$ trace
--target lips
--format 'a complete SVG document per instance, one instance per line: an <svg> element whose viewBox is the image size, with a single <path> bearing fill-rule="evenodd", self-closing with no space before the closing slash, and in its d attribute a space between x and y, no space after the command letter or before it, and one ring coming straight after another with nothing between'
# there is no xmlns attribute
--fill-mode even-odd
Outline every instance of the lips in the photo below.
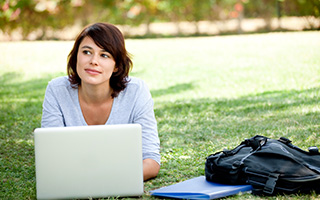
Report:
<svg viewBox="0 0 320 200"><path fill-rule="evenodd" d="M88 74L95 75L101 74L101 72L97 70L93 69L85 69L85 70Z"/></svg>

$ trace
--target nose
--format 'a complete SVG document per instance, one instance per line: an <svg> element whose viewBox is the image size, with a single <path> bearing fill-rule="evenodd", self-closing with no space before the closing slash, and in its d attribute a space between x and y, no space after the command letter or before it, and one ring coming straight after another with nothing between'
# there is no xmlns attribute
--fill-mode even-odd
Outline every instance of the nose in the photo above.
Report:
<svg viewBox="0 0 320 200"><path fill-rule="evenodd" d="M93 54L90 61L90 64L94 65L98 65L98 55Z"/></svg>

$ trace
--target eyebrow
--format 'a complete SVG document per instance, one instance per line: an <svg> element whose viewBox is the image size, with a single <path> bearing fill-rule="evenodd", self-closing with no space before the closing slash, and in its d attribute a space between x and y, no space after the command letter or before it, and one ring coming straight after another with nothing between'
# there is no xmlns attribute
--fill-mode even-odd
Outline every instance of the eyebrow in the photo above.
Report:
<svg viewBox="0 0 320 200"><path fill-rule="evenodd" d="M89 46L85 45L86 46L82 46L81 49L86 49L84 48L91 49L92 51L93 48ZM102 52L110 53L104 49L102 49Z"/></svg>
<svg viewBox="0 0 320 200"><path fill-rule="evenodd" d="M81 49L87 48L90 49L94 49L92 47L88 46L84 45L86 46L82 46Z"/></svg>

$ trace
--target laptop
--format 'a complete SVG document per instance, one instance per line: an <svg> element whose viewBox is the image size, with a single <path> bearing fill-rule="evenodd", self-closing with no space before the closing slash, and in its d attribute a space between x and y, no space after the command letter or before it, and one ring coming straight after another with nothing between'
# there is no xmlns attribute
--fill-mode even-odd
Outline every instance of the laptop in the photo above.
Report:
<svg viewBox="0 0 320 200"><path fill-rule="evenodd" d="M142 139L141 126L137 124L126 124L122 125L101 125L70 127L38 128L34 130L35 154L36 180L37 199L65 199L88 198L118 197L135 196L141 196L144 191L143 184L142 151Z"/></svg>

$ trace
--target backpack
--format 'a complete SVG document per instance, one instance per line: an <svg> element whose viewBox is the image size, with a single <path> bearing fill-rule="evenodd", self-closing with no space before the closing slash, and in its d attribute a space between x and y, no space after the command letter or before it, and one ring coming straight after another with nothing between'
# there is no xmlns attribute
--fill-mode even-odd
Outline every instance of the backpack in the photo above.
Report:
<svg viewBox="0 0 320 200"><path fill-rule="evenodd" d="M260 135L257 135L249 139L246 139L237 147L231 150L226 150L209 155L206 159L205 168L205 177L209 181L226 184L237 185L250 184L253 188L252 193L260 195L270 195L282 193L294 193L299 192L304 193L308 193L312 191L320 192L320 154L317 147L310 147L308 152L303 150L298 147L293 145L289 139L282 137L278 140L271 139Z"/></svg>

